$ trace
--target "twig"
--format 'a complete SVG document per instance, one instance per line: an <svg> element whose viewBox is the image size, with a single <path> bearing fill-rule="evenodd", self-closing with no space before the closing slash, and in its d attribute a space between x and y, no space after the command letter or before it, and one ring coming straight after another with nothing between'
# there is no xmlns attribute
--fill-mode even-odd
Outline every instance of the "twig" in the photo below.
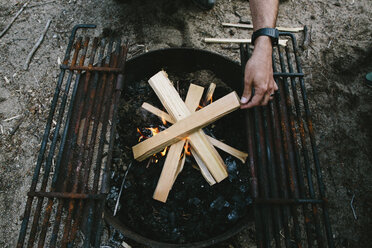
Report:
<svg viewBox="0 0 372 248"><path fill-rule="evenodd" d="M28 56L26 60L26 62L23 69L26 70L28 69L30 62L34 54L39 47L42 42L49 27L51 22L51 20L48 20L46 25L44 29L42 34L37 42L32 49Z"/></svg>
<svg viewBox="0 0 372 248"><path fill-rule="evenodd" d="M14 127L10 132L9 135L12 136L15 134L15 133L19 128L23 122L24 118L22 118L19 120L18 121Z"/></svg>
<svg viewBox="0 0 372 248"><path fill-rule="evenodd" d="M0 38L5 34L12 25L17 18L27 6L29 2L26 2L22 7L16 14L11 21L3 30L0 34Z"/></svg>
<svg viewBox="0 0 372 248"><path fill-rule="evenodd" d="M222 26L227 27L233 27L240 28L253 29L253 24L249 24L231 23L222 23ZM298 32L303 30L305 28L301 27L276 27L279 31L292 32Z"/></svg>
<svg viewBox="0 0 372 248"><path fill-rule="evenodd" d="M355 196L355 194L353 194L350 204L351 210L352 208L353 215L355 220L357 220L357 217L353 204Z"/></svg>
<svg viewBox="0 0 372 248"><path fill-rule="evenodd" d="M15 119L16 119L22 116L23 115L16 115L18 116L14 116L7 119L3 120L3 122L7 122L12 120Z"/></svg>
<svg viewBox="0 0 372 248"><path fill-rule="evenodd" d="M202 106L206 106L207 104L212 102L212 98L215 90L216 88L216 84L212 83L211 83L208 89L202 104Z"/></svg>
<svg viewBox="0 0 372 248"><path fill-rule="evenodd" d="M251 39L245 39L227 38L204 38L204 42L209 43L251 43ZM279 41L279 45L284 46L286 46L288 40L284 39L280 39Z"/></svg>
<svg viewBox="0 0 372 248"><path fill-rule="evenodd" d="M124 186L125 180L130 169L132 165L132 161L129 165L127 170L123 178L123 179L120 190L117 200L115 207L113 216L115 216L117 212L119 204L120 199L122 194L122 191Z"/></svg>
<svg viewBox="0 0 372 248"><path fill-rule="evenodd" d="M305 24L304 29L304 38L302 47L305 51L306 50L309 44L310 40L310 33L311 29L310 31L309 29Z"/></svg>

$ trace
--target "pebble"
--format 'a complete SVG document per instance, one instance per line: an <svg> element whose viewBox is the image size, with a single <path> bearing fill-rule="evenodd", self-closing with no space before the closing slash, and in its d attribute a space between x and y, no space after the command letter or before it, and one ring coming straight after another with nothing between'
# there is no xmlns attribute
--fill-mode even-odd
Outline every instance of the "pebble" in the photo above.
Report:
<svg viewBox="0 0 372 248"><path fill-rule="evenodd" d="M247 18L249 17L243 16L241 16L239 22L239 23L246 24L251 24L251 21Z"/></svg>

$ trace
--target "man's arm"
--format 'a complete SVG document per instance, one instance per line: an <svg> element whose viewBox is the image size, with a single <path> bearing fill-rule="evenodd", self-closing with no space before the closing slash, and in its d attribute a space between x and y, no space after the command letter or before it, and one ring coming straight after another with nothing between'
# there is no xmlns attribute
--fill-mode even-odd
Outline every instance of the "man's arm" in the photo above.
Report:
<svg viewBox="0 0 372 248"><path fill-rule="evenodd" d="M266 36L259 36L255 41L253 53L246 66L244 79L245 85L243 94L241 100L242 105L241 106L243 109L261 105L266 105L270 99L270 95L274 93L278 88L273 78L272 61L272 46L270 37ZM276 22L279 0L250 0L250 5L254 30L255 31L262 28L273 28L276 26ZM254 95L252 98L252 88L256 89Z"/></svg>

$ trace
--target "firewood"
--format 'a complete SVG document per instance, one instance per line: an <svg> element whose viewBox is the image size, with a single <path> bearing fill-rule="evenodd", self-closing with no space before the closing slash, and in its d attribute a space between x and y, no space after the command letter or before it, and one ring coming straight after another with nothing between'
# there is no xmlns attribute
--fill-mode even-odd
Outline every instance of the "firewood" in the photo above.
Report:
<svg viewBox="0 0 372 248"><path fill-rule="evenodd" d="M207 91L205 98L204 98L202 106L206 106L208 103L208 101L211 101L216 87L216 84L212 83L211 83Z"/></svg>
<svg viewBox="0 0 372 248"><path fill-rule="evenodd" d="M225 27L235 27L240 28L253 29L253 25L251 24L232 23L231 23L223 23L221 24ZM276 27L279 31L288 32L298 32L304 30L304 27L294 27L296 28L290 27Z"/></svg>
<svg viewBox="0 0 372 248"><path fill-rule="evenodd" d="M185 104L186 106L190 112L191 113L195 112L195 111L199 105L201 99L204 91L204 88L200 86L194 84L190 84L190 85L187 96L186 95Z"/></svg>
<svg viewBox="0 0 372 248"><path fill-rule="evenodd" d="M208 136L209 139L212 144L222 150L237 158L244 164L248 156L248 154L239 150L236 149L210 136Z"/></svg>
<svg viewBox="0 0 372 248"><path fill-rule="evenodd" d="M207 135L207 136L212 144L216 147L237 158L243 162L244 164L246 160L248 156L248 154L235 148L228 145L218 140L216 140L212 137ZM168 114L161 110L147 103L143 103L142 108L143 108L155 115L161 118L164 118L168 122L172 124L174 123L173 119Z"/></svg>
<svg viewBox="0 0 372 248"><path fill-rule="evenodd" d="M177 164L177 169L176 174L173 180L173 184L174 184L178 176L182 171L183 170L186 159L187 154L186 156L185 152L182 157L179 161L178 166ZM188 142L187 140L185 143L186 147L188 143Z"/></svg>
<svg viewBox="0 0 372 248"><path fill-rule="evenodd" d="M159 117L163 120L172 124L174 124L172 117L165 112L155 107L148 103L144 102L141 107Z"/></svg>
<svg viewBox="0 0 372 248"><path fill-rule="evenodd" d="M162 202L166 202L169 193L174 183L177 176L183 168L184 163L179 163L181 155L185 145L186 139L182 139L184 140L179 141L171 146L168 152L157 186L153 195L154 199ZM188 91L186 98L186 103L192 108L196 109L201 98L204 90L204 88L193 84L191 84Z"/></svg>
<svg viewBox="0 0 372 248"><path fill-rule="evenodd" d="M165 72L161 71L154 76L149 80L150 85L154 90L161 102L168 112L178 122L166 130L164 135L159 134L139 144L133 148L136 159L149 156L158 150L160 146L167 145L174 143L173 139L182 138L188 135L190 143L203 161L217 182L221 181L227 177L227 173L224 162L215 149L200 129L204 126L209 124L226 114L239 108L240 104L237 94L234 92L218 100L214 103L203 109L186 117L190 112L185 104L179 96L177 92L168 78Z"/></svg>
<svg viewBox="0 0 372 248"><path fill-rule="evenodd" d="M205 178L209 185L213 185L217 182L215 180L204 163L200 158L192 147L191 146L190 151L193 156L199 167L203 177Z"/></svg>
<svg viewBox="0 0 372 248"><path fill-rule="evenodd" d="M184 148L184 143L183 141L179 141L171 146L169 150L162 170L157 186L153 195L154 199L162 202L166 202L169 192L173 184L174 180L177 170L177 166L179 162L180 158L180 156Z"/></svg>
<svg viewBox="0 0 372 248"><path fill-rule="evenodd" d="M193 84L191 84L188 93L186 97L185 103L188 108L191 112L195 112L195 111L199 105L199 104L204 88ZM206 166L202 161L198 154L193 150L195 149L190 148L191 155L194 157L200 169L203 176L210 185L212 185L216 183L216 182ZM176 180L176 178L181 171L182 171L184 163L180 163L177 172L176 176L174 180ZM199 90L199 94L189 94L189 93L193 88L197 88L198 86ZM206 94L208 95L209 90Z"/></svg>

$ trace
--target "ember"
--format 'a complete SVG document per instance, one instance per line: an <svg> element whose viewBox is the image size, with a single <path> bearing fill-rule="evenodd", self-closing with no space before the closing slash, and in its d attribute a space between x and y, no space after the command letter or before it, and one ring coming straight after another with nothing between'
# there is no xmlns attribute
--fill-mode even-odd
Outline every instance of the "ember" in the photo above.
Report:
<svg viewBox="0 0 372 248"><path fill-rule="evenodd" d="M138 139L138 142L142 141L142 140L150 138L154 136L160 132L160 130L164 130L166 128L163 126L158 126L160 127L151 128L153 127L144 128L144 131L141 131L138 127L137 129L137 133L140 135ZM154 154L152 158L151 157L149 163L151 162L158 163L159 159L159 157L162 157L166 155L168 148L169 147L165 147L164 150L156 154Z"/></svg>

